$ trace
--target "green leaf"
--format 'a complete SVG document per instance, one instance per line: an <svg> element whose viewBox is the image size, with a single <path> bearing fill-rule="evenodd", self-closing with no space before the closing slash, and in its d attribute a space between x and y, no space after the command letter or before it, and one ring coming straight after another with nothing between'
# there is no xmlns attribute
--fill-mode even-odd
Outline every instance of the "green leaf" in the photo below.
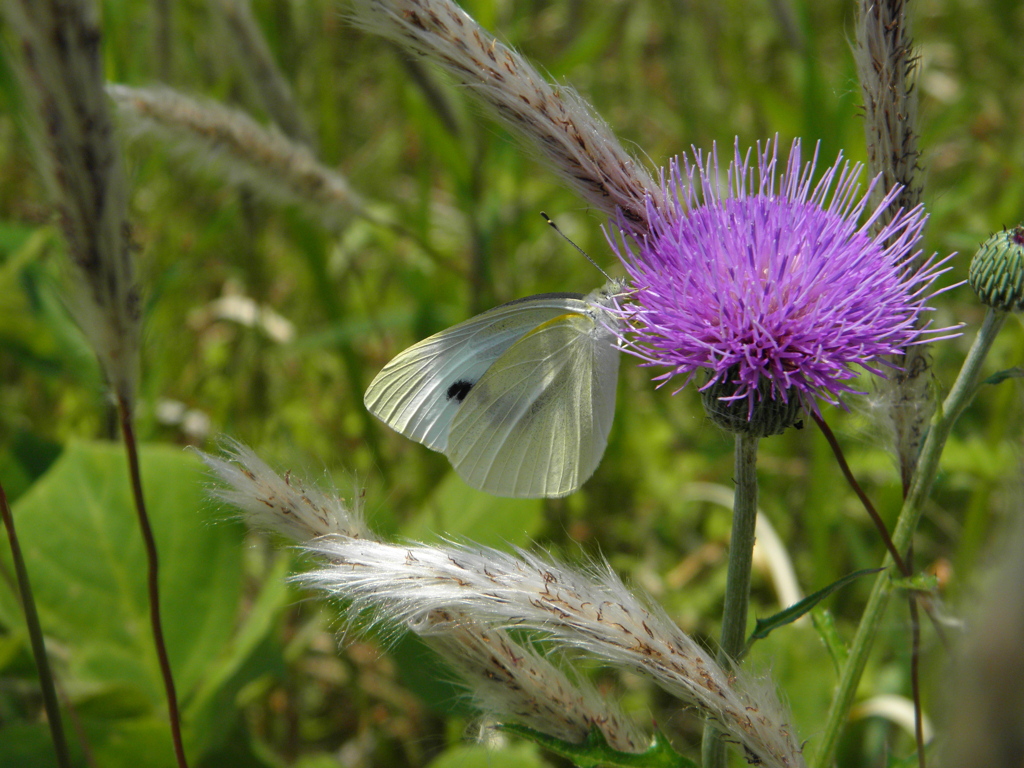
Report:
<svg viewBox="0 0 1024 768"><path fill-rule="evenodd" d="M793 622L809 611L826 597L835 591L860 577L878 572L883 569L865 569L846 575L835 582L799 601L788 608L770 617L756 620L755 629L747 643L748 648L755 640L763 639L777 628Z"/></svg>
<svg viewBox="0 0 1024 768"><path fill-rule="evenodd" d="M536 748L530 744L516 744L498 749L490 748L483 745L474 745L460 744L445 751L429 764L429 768L545 768L546 764L541 758Z"/></svg>
<svg viewBox="0 0 1024 768"><path fill-rule="evenodd" d="M5 257L9 254L20 250L25 244L36 230L36 228L25 225L19 222L11 221L0 221L0 258Z"/></svg>
<svg viewBox="0 0 1024 768"><path fill-rule="evenodd" d="M177 768L165 714L161 713L150 717L115 721L96 721L86 724L87 737L95 766L145 766L149 768Z"/></svg>
<svg viewBox="0 0 1024 768"><path fill-rule="evenodd" d="M452 538L471 541L477 544L502 548L512 545L524 546L530 542L539 531L543 521L543 499L512 499L496 497L469 487L452 471L442 481L417 515L404 526L402 533L417 541L436 541L442 538Z"/></svg>
<svg viewBox="0 0 1024 768"><path fill-rule="evenodd" d="M66 721L73 767L102 766L106 768L127 768L137 766L148 768L175 768L176 763L165 717L158 716L112 721L85 717L79 712L77 737ZM52 768L56 763L49 728L41 723L14 722L0 729L0 765L21 768ZM81 747L83 739L89 746L88 760Z"/></svg>
<svg viewBox="0 0 1024 768"><path fill-rule="evenodd" d="M22 768L52 768L56 763L55 753L48 726L42 723L32 723L14 720L0 729L0 765ZM74 766L84 765L80 752L73 740L70 746Z"/></svg>
<svg viewBox="0 0 1024 768"><path fill-rule="evenodd" d="M849 653L847 647L838 631L833 614L828 609L816 609L811 611L811 617L813 625L832 659L836 673L840 675Z"/></svg>
<svg viewBox="0 0 1024 768"><path fill-rule="evenodd" d="M0 474L9 503L13 504L49 467L56 459L63 447L26 429L15 428L10 436L8 445L0 449Z"/></svg>
<svg viewBox="0 0 1024 768"><path fill-rule="evenodd" d="M999 384L1008 379L1013 378L1024 378L1024 367L1015 367L994 373L983 381L983 384L995 385Z"/></svg>
<svg viewBox="0 0 1024 768"><path fill-rule="evenodd" d="M165 697L153 646L145 584L147 569L139 528L131 497L123 446L106 443L70 444L52 466L15 504L14 512L44 631L62 650L62 685L91 716L121 718L121 726L110 725L112 744L144 735L148 744L149 725L122 733L126 714L143 724L147 715L165 719ZM160 587L163 624L179 698L185 706L208 673L210 662L231 639L241 593L241 524L230 522L213 525L202 515L204 475L197 459L177 448L143 446L140 460L146 499L160 557ZM24 624L18 602L5 581L0 583L0 621L15 628ZM9 550L0 546L0 559L9 563Z"/></svg>
<svg viewBox="0 0 1024 768"><path fill-rule="evenodd" d="M610 768L697 768L697 764L673 750L662 734L656 731L648 748L642 753L621 752L610 747L600 730L595 728L581 745L558 739L522 725L507 723L499 725L500 729L528 739L569 760L580 768L599 768L603 766Z"/></svg>
<svg viewBox="0 0 1024 768"><path fill-rule="evenodd" d="M241 625L231 639L209 663L207 672L187 706L185 716L188 721L194 724L192 730L193 739L202 750L222 748L224 740L232 736L232 726L238 714L234 704L239 691L256 677L267 672L277 659L267 659L261 651L271 633L282 609L293 601L294 596L286 581L293 562L291 558L281 555L264 578L260 592L241 620Z"/></svg>
<svg viewBox="0 0 1024 768"><path fill-rule="evenodd" d="M0 266L0 345L17 360L18 364L48 377L60 375L98 391L102 388L102 381L95 355L67 308L67 299L52 260L47 258L58 240L55 232L47 228L37 231L19 250Z"/></svg>
<svg viewBox="0 0 1024 768"><path fill-rule="evenodd" d="M471 716L479 712L473 708L465 686L459 684L457 676L438 654L425 643L423 639L411 632L406 632L397 639L389 649L389 654L397 665L402 686L420 698L426 707L442 715L458 714Z"/></svg>

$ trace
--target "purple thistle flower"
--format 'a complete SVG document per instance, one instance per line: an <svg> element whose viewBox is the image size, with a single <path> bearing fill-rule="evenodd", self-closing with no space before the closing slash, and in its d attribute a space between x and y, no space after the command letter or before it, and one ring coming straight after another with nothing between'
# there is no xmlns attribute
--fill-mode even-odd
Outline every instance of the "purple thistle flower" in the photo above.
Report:
<svg viewBox="0 0 1024 768"><path fill-rule="evenodd" d="M930 259L917 268L912 265L926 216L921 206L899 213L873 237L868 230L900 190L891 190L862 224L858 224L877 179L858 197L861 165L843 162L842 154L814 186L811 181L818 155L801 167L800 141L793 142L784 174L776 178L777 140L758 147L756 168L737 146L722 188L716 149L706 159L699 150L670 165L663 210L649 204L650 229L646 235L630 235L624 225L611 245L629 273L634 290L629 304L620 307L633 325L620 332L626 349L650 364L669 367L656 381L684 375L683 387L703 368L711 374L701 390L726 385L725 401L747 400L749 419L757 401L768 397L788 403L795 396L804 407L817 411L816 398L838 405L843 392L856 392L846 382L856 376L854 364L880 376L885 357L923 340L918 318L931 294L926 293L947 259Z"/></svg>

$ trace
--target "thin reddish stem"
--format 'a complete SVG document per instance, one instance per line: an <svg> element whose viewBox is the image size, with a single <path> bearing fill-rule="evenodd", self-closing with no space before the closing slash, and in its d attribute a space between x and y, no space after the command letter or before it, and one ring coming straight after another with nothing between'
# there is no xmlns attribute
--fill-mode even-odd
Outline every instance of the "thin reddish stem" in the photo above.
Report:
<svg viewBox="0 0 1024 768"><path fill-rule="evenodd" d="M819 414L811 413L812 417L818 425L833 451L841 470L851 487L858 496L877 529L885 545L901 573L907 578L911 575L907 565L896 548L885 524L872 503L854 476L847 462L840 446L833 432Z"/></svg>
<svg viewBox="0 0 1024 768"><path fill-rule="evenodd" d="M132 490L140 527L144 542L148 564L147 587L153 636L167 698L169 720L176 758L179 768L188 768L181 733L180 717L176 692L162 627L159 596L158 575L159 570L157 549L144 499L137 447L130 407L122 397L118 399L121 429L127 454Z"/></svg>

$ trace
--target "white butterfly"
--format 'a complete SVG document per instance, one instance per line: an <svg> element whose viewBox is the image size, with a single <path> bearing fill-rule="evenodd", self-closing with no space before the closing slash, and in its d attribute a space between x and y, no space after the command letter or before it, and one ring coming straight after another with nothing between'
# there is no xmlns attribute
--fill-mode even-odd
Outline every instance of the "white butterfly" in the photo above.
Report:
<svg viewBox="0 0 1024 768"><path fill-rule="evenodd" d="M614 280L587 295L567 293L540 294L506 303L425 339L392 359L369 385L363 400L369 411L400 433L446 455L460 477L471 486L502 497L561 497L574 491L593 474L603 455L614 415L619 353L613 329L623 322L608 310L615 295L623 293L624 283Z"/></svg>

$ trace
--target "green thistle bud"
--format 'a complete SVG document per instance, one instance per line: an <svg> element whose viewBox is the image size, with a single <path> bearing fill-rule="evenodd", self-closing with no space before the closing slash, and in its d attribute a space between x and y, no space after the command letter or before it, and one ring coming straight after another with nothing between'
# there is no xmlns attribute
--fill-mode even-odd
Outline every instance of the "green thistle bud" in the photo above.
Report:
<svg viewBox="0 0 1024 768"><path fill-rule="evenodd" d="M970 265L968 281L984 304L1003 311L1024 311L1024 226L1017 227L994 234L980 246Z"/></svg>
<svg viewBox="0 0 1024 768"><path fill-rule="evenodd" d="M712 422L727 431L736 434L744 434L759 438L780 434L791 426L801 427L802 404L797 392L791 389L785 402L778 393L773 393L771 380L764 377L760 379L753 402L748 396L735 400L721 399L733 396L740 388L731 375L737 369L730 369L730 373L700 393L705 410Z"/></svg>

